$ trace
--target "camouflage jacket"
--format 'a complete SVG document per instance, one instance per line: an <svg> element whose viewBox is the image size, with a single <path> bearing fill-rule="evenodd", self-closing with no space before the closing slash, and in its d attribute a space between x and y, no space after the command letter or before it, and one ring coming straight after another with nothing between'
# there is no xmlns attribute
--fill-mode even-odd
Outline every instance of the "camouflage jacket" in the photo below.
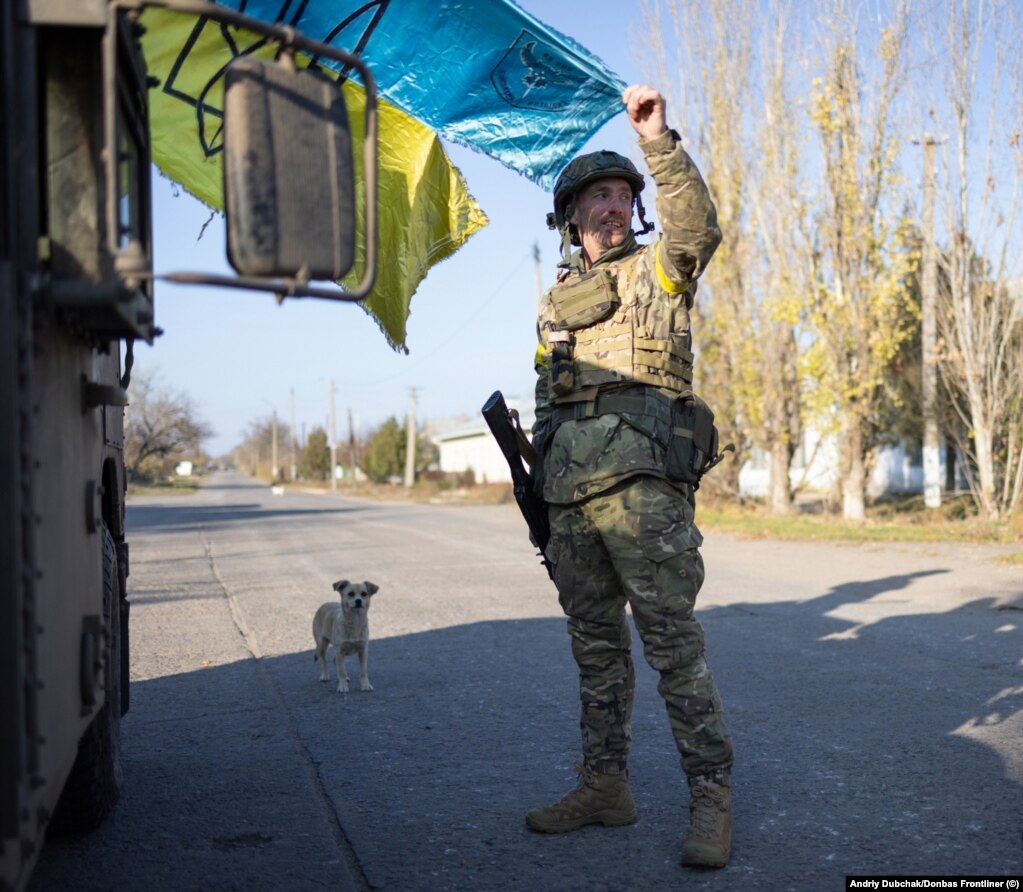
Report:
<svg viewBox="0 0 1023 892"><path fill-rule="evenodd" d="M603 491L631 475L646 474L665 477L665 453L671 434L671 406L676 398L691 393L692 371L690 315L698 279L721 241L714 205L700 174L673 130L640 144L657 189L656 212L663 234L651 245L639 245L633 237L602 256L584 273L581 251L574 252L554 286L540 300L538 323L535 443L544 458L535 479L545 501L567 505Z"/></svg>

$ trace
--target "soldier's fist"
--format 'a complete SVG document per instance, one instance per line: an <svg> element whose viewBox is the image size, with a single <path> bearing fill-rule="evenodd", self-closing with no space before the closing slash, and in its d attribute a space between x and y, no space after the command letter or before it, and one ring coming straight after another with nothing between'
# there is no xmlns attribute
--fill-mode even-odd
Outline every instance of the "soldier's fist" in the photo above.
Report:
<svg viewBox="0 0 1023 892"><path fill-rule="evenodd" d="M656 89L647 85L631 85L622 93L622 100L631 124L641 138L648 140L656 138L667 130L666 119L666 102L664 96Z"/></svg>

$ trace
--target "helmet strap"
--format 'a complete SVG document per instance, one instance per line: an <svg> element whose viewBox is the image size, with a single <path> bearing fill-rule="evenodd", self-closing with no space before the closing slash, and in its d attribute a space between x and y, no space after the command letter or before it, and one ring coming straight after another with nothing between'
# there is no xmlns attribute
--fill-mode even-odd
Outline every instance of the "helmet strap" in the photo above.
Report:
<svg viewBox="0 0 1023 892"><path fill-rule="evenodd" d="M638 220L640 224L639 234L646 234L654 230L654 225L646 220L645 215L645 209L641 198L638 191L635 196L636 210Z"/></svg>
<svg viewBox="0 0 1023 892"><path fill-rule="evenodd" d="M561 231L562 236L561 247L561 256L563 260L567 261L571 254L573 249L570 225L566 222Z"/></svg>

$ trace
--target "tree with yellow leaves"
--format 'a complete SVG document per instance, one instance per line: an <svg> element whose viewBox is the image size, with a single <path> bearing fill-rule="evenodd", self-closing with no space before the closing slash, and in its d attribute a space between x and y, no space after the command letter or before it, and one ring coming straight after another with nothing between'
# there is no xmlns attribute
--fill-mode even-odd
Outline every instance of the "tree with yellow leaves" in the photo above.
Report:
<svg viewBox="0 0 1023 892"><path fill-rule="evenodd" d="M908 222L898 210L901 185L896 166L899 143L892 110L905 76L907 7L900 2L893 11L890 23L881 30L873 65L862 67L857 52L857 27L845 0L835 0L821 10L822 33L812 94L812 122L820 145L822 187L816 213L815 261L808 321L813 340L804 358L804 368L818 408L832 411L832 430L838 435L840 483L844 518L863 520L870 460L883 432L885 381L892 364L915 324L913 278L919 260L909 237Z"/></svg>
<svg viewBox="0 0 1023 892"><path fill-rule="evenodd" d="M770 507L776 513L785 513L793 507L789 468L802 435L798 374L798 328L803 310L809 266L805 243L806 200L801 195L798 120L791 112L794 96L790 67L790 18L784 2L772 2L766 12L754 0L645 0L644 35L661 35L643 43L653 49L657 82L665 86L687 124L683 137L693 143L717 209L723 240L705 276L695 316L696 385L714 408L722 439L739 447L736 456L706 481L737 496L739 469L754 447L770 459Z"/></svg>

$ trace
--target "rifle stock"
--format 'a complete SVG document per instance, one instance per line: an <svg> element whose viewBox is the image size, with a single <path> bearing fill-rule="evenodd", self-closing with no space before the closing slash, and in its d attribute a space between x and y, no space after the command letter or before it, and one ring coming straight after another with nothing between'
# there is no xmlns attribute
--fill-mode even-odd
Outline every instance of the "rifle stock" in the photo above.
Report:
<svg viewBox="0 0 1023 892"><path fill-rule="evenodd" d="M553 569L544 554L550 537L549 521L546 503L536 495L520 449L515 426L501 391L495 391L482 407L482 413L509 466L512 479L514 496L529 529L535 544L540 550L540 558L549 575L553 581Z"/></svg>

